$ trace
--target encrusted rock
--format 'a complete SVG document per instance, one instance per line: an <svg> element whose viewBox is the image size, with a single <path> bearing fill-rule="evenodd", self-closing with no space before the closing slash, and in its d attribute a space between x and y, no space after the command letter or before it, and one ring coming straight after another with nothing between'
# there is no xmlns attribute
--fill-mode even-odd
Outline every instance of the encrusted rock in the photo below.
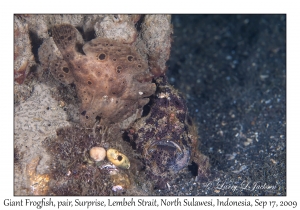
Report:
<svg viewBox="0 0 300 210"><path fill-rule="evenodd" d="M29 36L28 24L20 19L19 17L15 16L14 20L14 79L18 84L22 84L24 81L30 70L30 69L35 63L34 57L31 50L32 48L31 42Z"/></svg>
<svg viewBox="0 0 300 210"><path fill-rule="evenodd" d="M81 27L83 22L84 15L79 14L75 15L64 14L64 15L59 14L51 15L46 14L41 15L27 14L24 15L20 14L21 15L16 15L20 18L25 21L28 25L29 30L31 31L34 36L39 39L47 39L51 34L49 30L52 27L57 24L61 24L66 23L70 24L76 27Z"/></svg>
<svg viewBox="0 0 300 210"><path fill-rule="evenodd" d="M107 38L119 41L123 43L128 43L130 44L134 42L137 36L137 31L134 25L136 21L134 21L136 17L134 18L128 15L108 15L102 19L102 21L97 22L94 27L95 31L97 37L100 37Z"/></svg>
<svg viewBox="0 0 300 210"><path fill-rule="evenodd" d="M33 86L24 84L15 84L14 87L14 104L17 105L18 105L23 102L27 100L31 95L33 90Z"/></svg>
<svg viewBox="0 0 300 210"><path fill-rule="evenodd" d="M56 129L69 126L66 113L63 109L58 106L58 102L52 98L50 93L51 91L49 87L44 84L35 84L34 89L30 97L25 101L21 101L21 104L15 106L14 123L14 146L18 151L16 155L21 154L22 158L19 162L20 167L14 175L15 186L14 195L25 195L22 188L31 188L26 181L25 183L24 177L26 165L37 155L41 157L37 166L37 174L45 174L49 168L48 164L49 156L48 154L42 146L42 141L47 137L56 137Z"/></svg>
<svg viewBox="0 0 300 210"><path fill-rule="evenodd" d="M157 77L161 76L166 72L167 68L165 64L168 59L169 59L171 46L171 35L173 31L171 23L171 15L146 15L142 24L141 36L145 43L147 47L148 62L151 73Z"/></svg>
<svg viewBox="0 0 300 210"><path fill-rule="evenodd" d="M36 169L40 160L40 157L36 156L38 157L33 158L26 166L26 174L29 182L30 188L30 195L39 195L39 196L43 195L47 195L49 186L48 185L50 178L49 174L38 174L36 173Z"/></svg>

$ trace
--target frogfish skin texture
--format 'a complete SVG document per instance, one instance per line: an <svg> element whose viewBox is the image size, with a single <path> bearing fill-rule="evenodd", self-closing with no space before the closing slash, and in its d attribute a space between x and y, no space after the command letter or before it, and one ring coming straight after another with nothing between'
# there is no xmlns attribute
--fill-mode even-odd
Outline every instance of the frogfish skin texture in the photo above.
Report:
<svg viewBox="0 0 300 210"><path fill-rule="evenodd" d="M98 37L88 42L81 48L77 40L77 30L74 26L67 24L62 24L53 27L52 33L54 41L63 56L63 60L58 60L52 63L50 70L52 74L56 79L65 84L75 84L78 97L81 101L80 114L80 122L85 127L93 127L96 121L100 121L100 124L107 125L119 122L126 119L134 114L146 104L149 102L149 97L156 91L156 86L152 81L153 75L149 72L148 63L141 56L133 46L105 38Z"/></svg>

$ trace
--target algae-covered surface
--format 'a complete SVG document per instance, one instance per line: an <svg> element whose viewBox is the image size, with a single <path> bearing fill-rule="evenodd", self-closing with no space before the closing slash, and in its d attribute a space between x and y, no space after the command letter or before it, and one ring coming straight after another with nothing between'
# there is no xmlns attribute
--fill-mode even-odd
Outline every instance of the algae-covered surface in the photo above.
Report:
<svg viewBox="0 0 300 210"><path fill-rule="evenodd" d="M191 183L182 186L180 194L201 195L286 195L286 15L173 15L172 20L174 28L174 39L170 58L168 75L170 83L185 94L190 113L196 120L199 126L198 130L201 141L200 151L209 157L214 178L209 182L200 184L201 188L197 189L198 184Z"/></svg>

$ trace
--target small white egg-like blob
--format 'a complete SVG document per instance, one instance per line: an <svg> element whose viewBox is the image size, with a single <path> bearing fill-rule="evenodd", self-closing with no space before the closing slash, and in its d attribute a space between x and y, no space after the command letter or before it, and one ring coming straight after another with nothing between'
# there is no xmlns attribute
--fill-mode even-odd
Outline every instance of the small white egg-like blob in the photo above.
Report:
<svg viewBox="0 0 300 210"><path fill-rule="evenodd" d="M93 160L99 162L97 161L101 161L105 159L106 155L106 150L104 148L100 147L94 147L92 148L91 148L90 152L90 156Z"/></svg>

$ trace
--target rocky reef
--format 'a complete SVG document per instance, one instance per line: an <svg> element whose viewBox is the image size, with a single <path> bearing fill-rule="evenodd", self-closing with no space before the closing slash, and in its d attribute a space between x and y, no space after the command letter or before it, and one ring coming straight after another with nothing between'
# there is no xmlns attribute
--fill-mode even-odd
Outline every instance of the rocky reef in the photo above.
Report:
<svg viewBox="0 0 300 210"><path fill-rule="evenodd" d="M175 184L179 175L192 174L187 168L193 168L193 175L199 180L209 177L209 159L198 151L199 140L196 126L189 116L185 101L178 91L168 84L165 74L167 61L170 53L172 28L169 15L45 15L19 15L15 19L24 23L30 32L23 32L31 39L29 43L36 61L34 70L15 77L16 85L42 86L47 90L42 97L57 101L55 108L42 106L48 111L63 112L65 121L51 127L51 135L37 134L38 144L43 150L26 152L21 134L24 130L20 123L25 121L27 126L34 119L41 119L34 115L27 115L25 109L30 108L30 104L25 107L20 99L17 104L17 111L21 106L23 115L18 114L16 125L15 144L15 157L26 156L26 160L19 157L17 174L26 173L27 180L17 179L16 186L21 185L28 190L22 191L20 187L16 187L15 194L21 195L32 194L67 195L111 195L115 194L136 195L152 195L155 189L168 189L170 185ZM105 160L97 161L91 157L89 151L97 146L109 151ZM34 91L24 98L26 103L38 103L40 95ZM47 177L47 181L32 183L37 175ZM23 168L30 165L30 173ZM34 183L35 191L29 191ZM29 127L27 133L33 128ZM16 46L22 46L19 42Z"/></svg>

